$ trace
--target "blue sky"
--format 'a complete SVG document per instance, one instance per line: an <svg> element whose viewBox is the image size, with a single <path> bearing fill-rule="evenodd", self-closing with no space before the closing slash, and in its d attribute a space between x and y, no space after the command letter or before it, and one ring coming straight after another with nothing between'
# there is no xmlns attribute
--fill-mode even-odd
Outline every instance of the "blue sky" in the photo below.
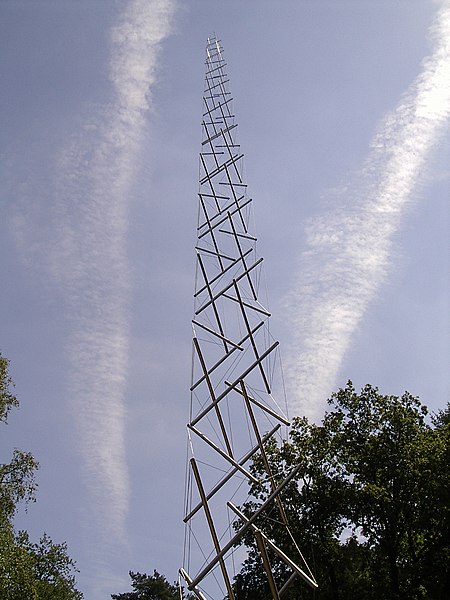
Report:
<svg viewBox="0 0 450 600"><path fill-rule="evenodd" d="M442 82L449 67L448 48L440 46L445 33L429 29L444 3L429 1L227 1L5 1L0 4L1 134L1 352L9 358L21 406L2 435L2 462L14 446L32 451L40 462L38 501L19 522L36 536L45 529L56 541L65 540L80 569L79 584L88 599L99 600L128 587L128 569L151 572L155 567L174 580L182 555L182 508L186 421L188 416L198 164L206 37L214 31L222 39L229 72L262 255L274 333L281 343L291 413L320 418L328 395L350 377L357 386L370 382L386 393L400 394L407 389L436 411L449 398L449 157L449 90Z"/></svg>

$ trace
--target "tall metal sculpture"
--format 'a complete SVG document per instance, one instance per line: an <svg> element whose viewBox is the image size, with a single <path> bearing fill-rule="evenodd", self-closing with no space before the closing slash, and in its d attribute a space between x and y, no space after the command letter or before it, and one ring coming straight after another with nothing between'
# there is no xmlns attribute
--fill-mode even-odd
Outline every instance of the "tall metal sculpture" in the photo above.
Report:
<svg viewBox="0 0 450 600"><path fill-rule="evenodd" d="M273 473L265 452L265 443L290 424L272 394L280 371L278 360L278 342L272 338L269 329L269 312L260 301L260 286L262 258L258 257L252 221L252 199L248 196L243 174L243 156L237 138L236 124L223 54L219 40L212 36L207 42L203 122L203 137L200 159L197 261L193 327L193 357L190 416L188 426L188 459L186 476L185 557L180 573L188 588L199 600L227 598L237 600L232 584L233 573L244 558L239 543L250 530L255 535L272 598L278 600L297 576L313 588L318 586L302 557L290 558L266 536L260 524L262 517L277 518L290 534L282 500L282 491L298 473L296 468L282 481ZM272 493L254 514L245 516L238 507L248 499L248 483L259 483L249 470L251 459L260 453ZM277 585L270 566L270 555L276 555L292 572L285 583Z"/></svg>

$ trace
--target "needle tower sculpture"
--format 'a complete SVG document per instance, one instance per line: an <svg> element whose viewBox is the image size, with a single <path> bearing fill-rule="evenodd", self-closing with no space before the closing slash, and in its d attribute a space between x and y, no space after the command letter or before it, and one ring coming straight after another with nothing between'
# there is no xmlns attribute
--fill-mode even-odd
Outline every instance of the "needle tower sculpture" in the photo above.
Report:
<svg viewBox="0 0 450 600"><path fill-rule="evenodd" d="M278 600L297 577L313 588L317 585L290 532L282 500L283 490L293 481L298 469L294 469L283 479L271 469L265 450L265 442L281 434L290 423L275 397L274 389L279 387L280 373L278 342L270 335L269 322L270 314L261 301L260 284L263 259L258 256L252 217L252 198L248 196L243 167L243 155L237 136L237 126L222 47L214 35L208 39L206 51L206 70L199 181L199 202L196 253L197 261L194 300L191 399L188 432L188 455L186 475L185 518L185 555L180 574L188 588L199 600L221 600L225 596L231 600L239 600L232 582L234 570L243 562L243 548L239 545L250 531L254 535L266 576L271 599ZM298 551L298 557L290 557L264 534L264 518L278 519ZM269 484L271 493L253 514L243 513L239 507L248 500L248 484ZM248 466L258 454L266 470L265 481L259 482ZM281 584L272 572L271 561L276 556L290 574Z"/></svg>

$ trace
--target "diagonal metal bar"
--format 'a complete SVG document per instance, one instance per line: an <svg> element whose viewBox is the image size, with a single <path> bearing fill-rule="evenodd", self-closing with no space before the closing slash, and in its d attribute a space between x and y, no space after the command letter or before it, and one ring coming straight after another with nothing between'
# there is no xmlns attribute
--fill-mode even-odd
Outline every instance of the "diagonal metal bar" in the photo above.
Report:
<svg viewBox="0 0 450 600"><path fill-rule="evenodd" d="M217 484L207 495L208 502L239 470L237 467L233 467ZM259 445L257 444L238 461L242 467L257 451L259 449ZM202 507L202 503L198 503L184 518L183 520L186 524L198 511ZM269 439L280 429L281 425L277 424L274 428L263 437L262 441L264 443Z"/></svg>
<svg viewBox="0 0 450 600"><path fill-rule="evenodd" d="M192 323L203 329L209 333L217 337L223 341L224 341L230 345L233 346L241 351L245 350L244 349L243 347L220 334L211 328L193 319Z"/></svg>
<svg viewBox="0 0 450 600"><path fill-rule="evenodd" d="M223 207L221 213L217 212L216 214L209 217L211 223L217 219L218 217L222 217L222 224L226 218L223 220L223 215L232 210L232 214L237 211L231 209L236 206L234 200L229 204ZM246 200L243 203L239 205L239 210L242 210L246 206L252 202L252 198ZM216 194L217 199L221 199L230 200L230 196L220 196L219 194ZM197 231L203 228L208 224L205 222L198 226ZM242 195L238 198L239 202L245 199L245 195ZM203 193L200 195L206 197L210 195Z"/></svg>
<svg viewBox="0 0 450 600"><path fill-rule="evenodd" d="M219 255L222 259L232 261L235 263L239 260L229 256L222 253L218 253L212 250L198 246L195 246L195 250L204 254L207 254L212 255L218 257ZM210 282L211 284L211 279Z"/></svg>
<svg viewBox="0 0 450 600"><path fill-rule="evenodd" d="M209 286L213 285L216 281L220 279L223 275L241 261L241 257L233 259L229 258L234 261L222 270L223 271L208 281ZM207 289L206 283L204 286L195 292L194 297L196 297L200 294ZM245 258L255 250L251 248L244 253ZM204 251L204 248L196 248L200 251Z"/></svg>
<svg viewBox="0 0 450 600"><path fill-rule="evenodd" d="M269 317L272 315L258 303L259 306L248 303L249 302L242 301L242 303L245 307L253 310L265 316L265 317ZM237 298L228 294L224 293L223 296L224 297L237 303L239 302Z"/></svg>
<svg viewBox="0 0 450 600"><path fill-rule="evenodd" d="M208 372L200 347L199 343L196 337L194 337L193 341L199 360L201 366L205 376L210 395L213 400L215 399L215 392L211 381L209 377ZM223 420L218 403L217 401L215 404L215 411L228 453L232 458L233 454L231 445L229 439Z"/></svg>
<svg viewBox="0 0 450 600"><path fill-rule="evenodd" d="M239 211L252 202L252 198L248 198L244 203L237 205L239 206L231 211L229 211L230 207L235 205L234 199L230 206L224 207L224 210L210 218L211 223L226 210L228 211L233 215ZM214 229L228 221L228 216L224 215L218 222L211 225L211 229ZM210 228L200 234L198 237L200 239L210 232ZM241 234L244 237L253 241L256 241L256 238L247 235ZM239 197L239 201L246 197L242 195ZM224 233L233 233L227 231L219 230ZM200 226L200 228L204 227L207 224L205 223ZM218 199L221 196L217 195Z"/></svg>
<svg viewBox="0 0 450 600"><path fill-rule="evenodd" d="M211 197L228 200L231 198L228 196L224 196L214 195L214 196L203 192L198 194L200 195L198 196L207 197ZM212 153L210 154L214 154L216 153ZM204 152L203 154L205 154ZM198 227L197 229L199 229Z"/></svg>
<svg viewBox="0 0 450 600"><path fill-rule="evenodd" d="M209 70L207 74L209 75L219 69L221 69L228 65L225 63L221 64L217 65L219 66L213 68ZM204 94L205 93L209 90L204 90Z"/></svg>
<svg viewBox="0 0 450 600"><path fill-rule="evenodd" d="M263 562L264 569L266 573L268 580L269 586L273 600L280 600L280 598L271 567L270 562L265 545L263 537L259 529L255 528L254 532L257 543L258 548L260 552Z"/></svg>
<svg viewBox="0 0 450 600"><path fill-rule="evenodd" d="M219 367L237 348L233 347L230 351L222 356L208 371L208 375L211 375L215 369ZM201 383L205 380L205 375L204 375L192 385L190 389L191 392ZM264 323L262 320L254 329L253 327L252 333L255 333L260 327L264 325ZM248 334L238 342L239 346L240 346L249 338ZM225 382L227 386L230 384Z"/></svg>
<svg viewBox="0 0 450 600"><path fill-rule="evenodd" d="M224 102L223 102L213 106L213 108L209 109L209 107L207 106L208 110L202 116L204 117L211 114L213 111L219 109L224 106L229 104L234 99L231 98L224 100ZM224 75L225 74L222 74L222 78ZM208 104L205 102L206 106Z"/></svg>
<svg viewBox="0 0 450 600"><path fill-rule="evenodd" d="M223 263L221 258L220 257L220 253L218 245L215 236L213 232L213 228L210 226L211 237L213 244L215 250L218 256L219 265L223 271ZM199 195L200 197L200 202L204 212L206 221L209 223L209 217L205 203L201 195ZM217 198L216 201L217 203Z"/></svg>
<svg viewBox="0 0 450 600"><path fill-rule="evenodd" d="M246 406L258 445L259 445L261 455L265 469L266 470L272 491L276 490L276 482L265 449L252 407L250 401L244 381L240 380L241 388L244 398ZM288 524L286 514L279 494L276 498L276 500L282 521L286 527Z"/></svg>
<svg viewBox="0 0 450 600"><path fill-rule="evenodd" d="M225 139L224 138L225 143L224 146L226 147L231 158L232 154L231 148L232 148L236 146L236 145L232 143L230 143ZM240 182L242 182L242 179L239 173L236 173ZM240 147L239 143L237 146Z"/></svg>
<svg viewBox="0 0 450 600"><path fill-rule="evenodd" d="M214 155L214 159L217 167L219 166L219 161L218 157L216 153L216 144L212 144L214 143L211 141L209 142L209 146L213 155Z"/></svg>
<svg viewBox="0 0 450 600"><path fill-rule="evenodd" d="M200 181L200 185L202 185L208 181L212 179L218 175L223 171L228 169L228 167L242 159L244 155L242 154L237 154L232 156L225 162L219 165L214 171L208 172L202 157L202 163L204 167L205 173L204 177Z"/></svg>
<svg viewBox="0 0 450 600"><path fill-rule="evenodd" d="M223 129L222 130L222 137L225 143L233 143L234 141L232 134L232 130L230 129L225 128Z"/></svg>
<svg viewBox="0 0 450 600"><path fill-rule="evenodd" d="M239 237L256 242L257 240L257 238L248 234L240 233L242 232L238 232L235 234ZM232 232L234 231L230 231L221 229L219 230L222 234L223 233L230 235L236 235Z"/></svg>
<svg viewBox="0 0 450 600"><path fill-rule="evenodd" d="M274 411L267 406L257 400L251 396L247 392L247 396L250 401L261 409L287 426L290 426L290 421L288 420L282 415ZM234 387L235 391L242 395L242 391L238 387ZM225 381L225 385L233 385L226 381Z"/></svg>
<svg viewBox="0 0 450 600"><path fill-rule="evenodd" d="M205 494L203 486L197 466L194 457L190 461L199 492L210 531L214 546L217 554L221 551L217 535L214 524ZM234 600L234 594L224 560L220 557L219 562L220 566L227 590L229 599Z"/></svg>
<svg viewBox="0 0 450 600"><path fill-rule="evenodd" d="M191 424L194 425L200 421L207 414L224 398L228 395L230 391L236 387L240 381L240 380L245 379L250 372L257 366L259 362L263 360L280 344L276 341L262 354L259 360L257 360L251 365L223 392L212 401L196 418L191 421Z"/></svg>
<svg viewBox="0 0 450 600"><path fill-rule="evenodd" d="M233 280L237 298L239 302L241 309L242 315L246 328L247 332L250 333L251 329L245 309L243 305L241 296L239 288L235 280ZM267 393L270 394L271 392L270 386L265 373L264 368L261 362L259 362L259 368ZM254 336L250 334L250 340L256 359L259 360L260 358L259 353Z"/></svg>
<svg viewBox="0 0 450 600"><path fill-rule="evenodd" d="M234 467L242 473L245 477L251 481L256 484L260 483L259 480L252 475L238 462L230 455L224 451L211 440L202 432L190 424L186 426L225 459Z"/></svg>
<svg viewBox="0 0 450 600"><path fill-rule="evenodd" d="M295 570L284 584L280 590L279 592L281 599L283 596L291 586L298 576L298 574Z"/></svg>
<svg viewBox="0 0 450 600"><path fill-rule="evenodd" d="M190 586L192 585L192 579L186 571L182 568L179 568L179 573L189 587ZM194 593L198 600L207 600L204 594L196 587L195 587L190 590Z"/></svg>
<svg viewBox="0 0 450 600"><path fill-rule="evenodd" d="M238 197L235 189L237 187L247 187L247 184L242 183L242 178L238 172L238 177L239 181L237 182L233 181L227 166L225 166L225 171L227 176L228 182L219 182L219 185L229 185L232 191L233 197L237 206L239 207L238 201ZM247 227L243 218L242 214L239 209L239 214L244 231L247 232Z"/></svg>
<svg viewBox="0 0 450 600"><path fill-rule="evenodd" d="M215 195L214 191L212 188L213 196L215 201L216 207L218 213L221 213L221 210L217 195ZM204 159L204 155L200 153L200 160L202 164L203 169L207 174L208 170L205 160ZM209 217L207 211L206 211L204 203L202 202L202 206L204 209L206 221L209 222ZM215 154L213 153L216 159L216 163L219 167L221 165L220 164ZM204 184L210 178L206 178L203 182ZM202 200L203 201L203 197Z"/></svg>
<svg viewBox="0 0 450 600"><path fill-rule="evenodd" d="M217 307L215 303L218 297L214 297L212 290L209 283L207 273L203 263L202 258L200 252L197 255L198 262L203 276L210 300L207 304L212 306L213 311L215 316L218 328L222 336L224 336L224 332ZM224 340L224 347L226 353L228 350L226 342ZM200 313L196 313L197 316Z"/></svg>
<svg viewBox="0 0 450 600"><path fill-rule="evenodd" d="M232 130L237 127L237 124L233 124L223 129L221 128L219 132L215 133L213 136L209 136L207 139L202 142L202 145L209 143L218 137L223 136L227 133L228 133ZM203 120L203 125L205 125L206 130L206 126Z"/></svg>
<svg viewBox="0 0 450 600"><path fill-rule="evenodd" d="M242 247L239 240L239 237L236 230L235 225L230 212L227 213L229 219L230 225L232 229L236 245L238 249L239 255L240 255L245 269L247 269L247 265L243 254ZM252 281L249 275L248 277L248 281L253 297L256 302L257 299L257 295ZM242 213L241 216L242 220Z"/></svg>

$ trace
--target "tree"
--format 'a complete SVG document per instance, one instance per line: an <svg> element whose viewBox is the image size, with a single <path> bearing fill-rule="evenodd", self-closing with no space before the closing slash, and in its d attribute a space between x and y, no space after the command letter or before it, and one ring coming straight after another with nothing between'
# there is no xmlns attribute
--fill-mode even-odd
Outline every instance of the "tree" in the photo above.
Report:
<svg viewBox="0 0 450 600"><path fill-rule="evenodd" d="M272 442L267 448L274 473L285 475L295 465L301 465L298 475L282 496L294 536L314 567L320 587L314 598L339 600L347 598L412 600L421 598L448 599L450 570L449 501L449 424L444 412L434 419L434 428L426 422L427 408L407 392L401 397L381 395L376 388L367 384L358 395L350 381L346 387L333 394L329 402L331 407L320 426L308 423L306 419L294 419L290 441L279 447ZM262 580L253 538L249 533L244 541L253 550L234 584L248 591L241 597L251 600L264 596L255 592ZM275 542L291 554L294 549L291 540L282 537L274 514L261 516L260 524ZM251 513L270 493L266 485L253 485L251 491L255 499L244 507L244 512ZM291 598L311 598L311 592L301 584L292 587ZM252 468L255 475L263 475L262 461L257 456ZM272 557L275 571L279 568L276 557Z"/></svg>
<svg viewBox="0 0 450 600"><path fill-rule="evenodd" d="M9 363L7 359L0 354L0 422L6 423L7 421L8 414L12 407L18 407L19 404L17 399L12 392L13 383L9 375Z"/></svg>
<svg viewBox="0 0 450 600"><path fill-rule="evenodd" d="M32 543L26 531L15 532L13 521L20 504L27 504L35 499L36 488L35 473L39 465L32 454L15 449L11 461L0 465L0 597L4 600L81 600L83 596L75 587L75 562L68 556L66 544L54 544L48 535L44 534L38 543ZM11 408L18 407L19 403L13 392L13 383L9 375L9 361L0 354L0 421L6 424Z"/></svg>
<svg viewBox="0 0 450 600"><path fill-rule="evenodd" d="M39 464L30 453L14 449L12 460L8 463L0 464L0 523L9 522L14 516L21 501L27 503L34 500L36 488L35 478L34 476ZM13 392L13 383L9 374L9 361L0 354L0 421L6 424L11 408L19 406L19 402Z"/></svg>
<svg viewBox="0 0 450 600"><path fill-rule="evenodd" d="M39 464L30 453L14 449L12 458L10 463L0 464L0 522L9 521L13 518L21 502L27 503L35 500L36 483L35 480L35 472L38 468Z"/></svg>
<svg viewBox="0 0 450 600"><path fill-rule="evenodd" d="M178 600L185 597L182 590L180 595L180 588L178 584L174 583L173 585L168 582L165 577L155 570L152 576L145 574L129 572L130 577L132 581L132 587L133 591L119 594L112 594L111 597L114 600Z"/></svg>
<svg viewBox="0 0 450 600"><path fill-rule="evenodd" d="M67 553L67 544L55 544L45 533L38 543L32 543L26 531L14 532L13 527L0 529L0 591L2 600L17 600L23 598L27 600L80 600L84 597L75 587L75 578L72 572L76 571L74 563Z"/></svg>
<svg viewBox="0 0 450 600"><path fill-rule="evenodd" d="M332 400L336 411L328 416L329 426L335 435L337 456L347 480L351 482L351 497L345 514L354 530L361 533L385 570L385 586L379 585L380 591L390 598L419 598L430 591L430 565L436 557L442 542L441 529L444 517L441 494L445 467L445 439L424 421L428 410L414 397L407 393L400 397L379 395L377 388L366 386L358 396L350 383L345 390L340 390Z"/></svg>

